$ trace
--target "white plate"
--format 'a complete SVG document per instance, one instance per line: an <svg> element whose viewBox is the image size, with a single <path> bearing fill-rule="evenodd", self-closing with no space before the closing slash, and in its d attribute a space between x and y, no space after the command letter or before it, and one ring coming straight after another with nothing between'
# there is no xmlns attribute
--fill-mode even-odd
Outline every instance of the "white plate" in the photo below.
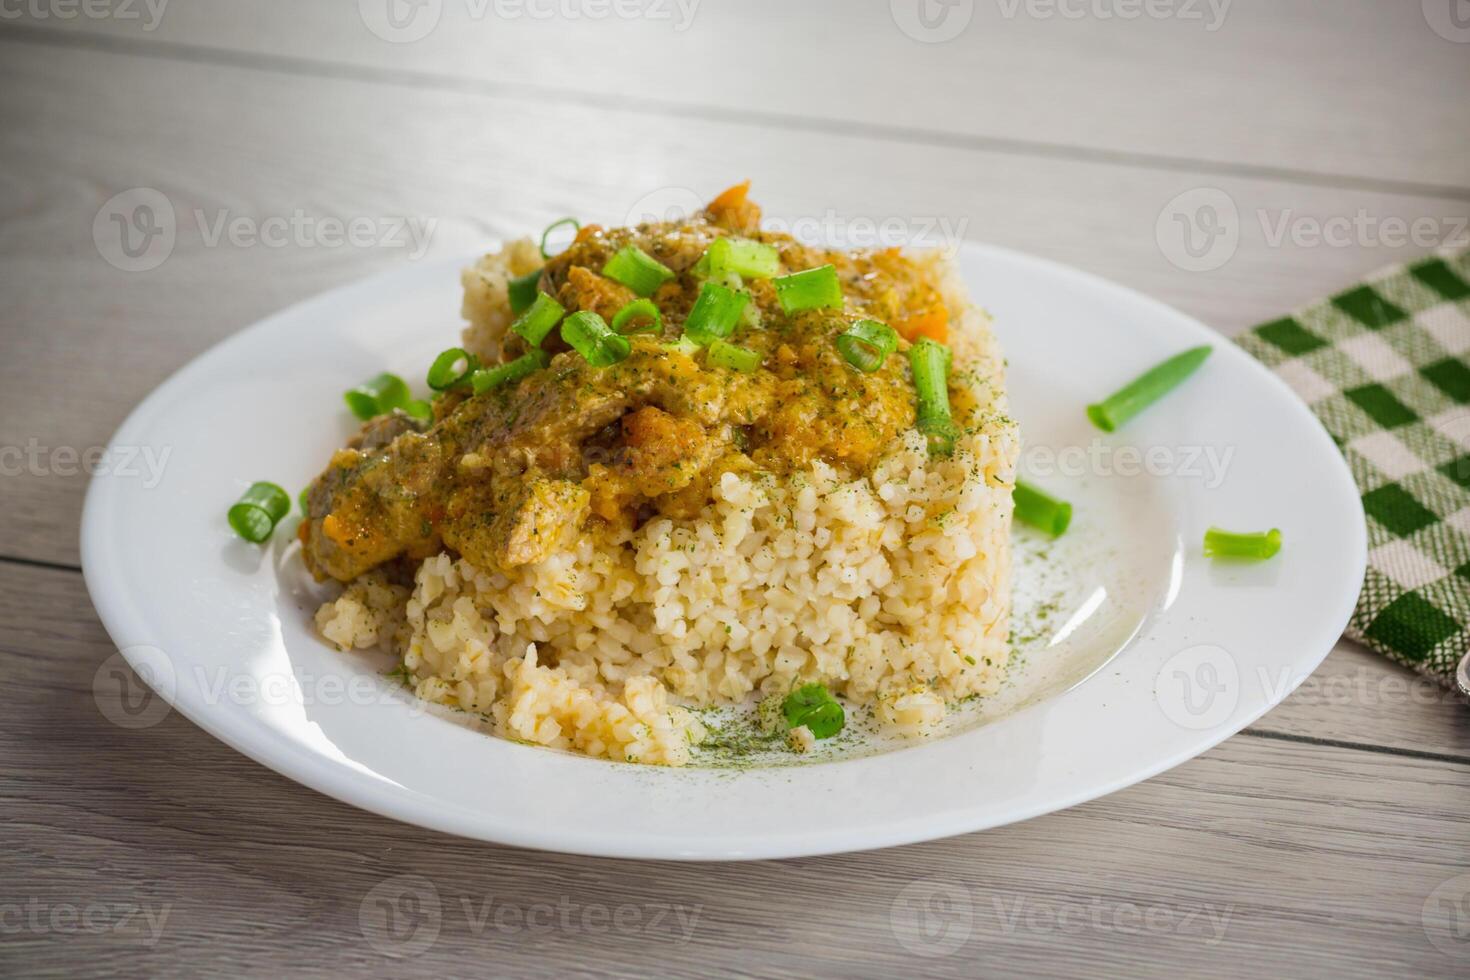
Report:
<svg viewBox="0 0 1470 980"><path fill-rule="evenodd" d="M772 858L874 848L988 828L1070 806L1132 784L1195 756L1253 721L1307 677L1341 634L1364 574L1365 534L1358 494L1328 435L1286 387L1242 352L1194 320L1141 295L1064 267L997 248L966 245L959 256L972 294L993 313L1010 363L1013 406L1029 445L1023 468L1077 505L1073 530L1051 550L1027 538L1017 576L1025 603L1057 606L1025 653L1025 664L1006 696L959 713L954 734L895 750L884 744L860 757L803 766L673 770L596 761L499 740L422 706L380 672L383 659L331 651L309 629L314 600L281 527L270 551L237 541L223 520L226 508L256 478L302 487L351 429L339 392L386 367L414 380L458 330L458 264L418 267L326 294L247 329L185 367L143 402L115 435L113 452L168 452L160 482L136 465L93 480L83 517L82 550L87 584L104 624L133 667L178 711L227 744L305 785L366 809L426 827L498 842L597 855L700 859ZM1218 350L1190 382L1116 435L1102 437L1087 424L1082 407L1169 354L1208 341ZM1212 523L1235 529L1282 528L1281 556L1263 565L1214 566L1199 554L1203 530ZM1037 447L1066 453L1058 474ZM124 725L147 723L156 712L117 718ZM1167 447L1137 461L1127 448Z"/></svg>

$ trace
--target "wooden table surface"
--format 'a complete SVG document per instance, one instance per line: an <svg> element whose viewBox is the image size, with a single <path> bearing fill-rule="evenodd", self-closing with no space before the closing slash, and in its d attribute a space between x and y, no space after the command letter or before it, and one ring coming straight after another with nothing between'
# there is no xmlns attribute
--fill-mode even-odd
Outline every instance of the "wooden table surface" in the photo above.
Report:
<svg viewBox="0 0 1470 980"><path fill-rule="evenodd" d="M1279 708L1202 757L1116 795L1023 824L938 842L855 855L738 865L634 863L527 852L449 838L357 811L273 774L174 716L130 731L106 720L116 689L93 681L113 651L84 590L76 543L87 456L158 382L209 346L290 302L409 262L461 255L568 213L609 223L750 177L769 216L996 242L1069 263L1151 293L1230 334L1464 235L1470 205L1470 31L1450 0L953 0L916 10L913 1L446 0L303 3L298 0L32 0L0 4L0 204L0 820L0 972L9 975L619 975L1466 976L1470 964L1470 709L1445 692L1346 642ZM128 256L112 215L132 216L142 188L172 213L172 251ZM393 936L375 927L374 897L408 888L424 902L413 933ZM429 230L417 245L394 227Z"/></svg>

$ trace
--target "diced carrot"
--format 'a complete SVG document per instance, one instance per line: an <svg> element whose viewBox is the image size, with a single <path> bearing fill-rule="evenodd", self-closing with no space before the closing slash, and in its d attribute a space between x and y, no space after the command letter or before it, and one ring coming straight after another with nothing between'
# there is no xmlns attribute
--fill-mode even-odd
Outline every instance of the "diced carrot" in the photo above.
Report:
<svg viewBox="0 0 1470 980"><path fill-rule="evenodd" d="M602 230L602 226L595 224L589 224L580 227L574 239L574 244L579 244L585 241Z"/></svg>
<svg viewBox="0 0 1470 980"><path fill-rule="evenodd" d="M707 209L713 213L735 210L743 205L747 197L751 182L748 178L743 182L732 186L724 190L711 201Z"/></svg>
<svg viewBox="0 0 1470 980"><path fill-rule="evenodd" d="M947 342L948 334L948 310L942 303L937 303L926 310L903 319L897 325L898 332L907 340L912 342L922 337L927 337L941 343Z"/></svg>
<svg viewBox="0 0 1470 980"><path fill-rule="evenodd" d="M322 518L322 531L329 539L340 546L345 546L351 535L349 529L331 513Z"/></svg>

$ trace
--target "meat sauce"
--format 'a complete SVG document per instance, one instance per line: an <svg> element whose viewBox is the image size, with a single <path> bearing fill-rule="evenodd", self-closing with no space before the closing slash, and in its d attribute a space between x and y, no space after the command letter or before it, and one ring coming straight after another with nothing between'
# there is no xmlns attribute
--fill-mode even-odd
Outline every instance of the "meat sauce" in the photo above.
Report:
<svg viewBox="0 0 1470 980"><path fill-rule="evenodd" d="M420 427L403 418L370 422L360 438L337 452L311 489L300 533L307 564L317 576L347 581L394 558L423 558L447 547L482 567L506 569L543 559L570 524L588 534L613 525L635 526L655 514L692 517L709 501L711 484L727 471L794 472L820 459L855 477L864 474L915 418L914 392L906 357L892 355L871 375L857 371L843 359L833 340L859 318L921 322L940 303L935 286L920 268L896 250L840 252L811 248L785 235L758 230L759 209L741 195L726 194L690 220L617 229L583 228L573 246L547 263L539 284L570 311L593 310L608 320L635 295L599 272L616 250L633 243L676 273L651 296L663 316L662 335L634 335L630 357L610 367L593 367L552 333L544 346L555 354L549 366L515 385L475 395L451 393L436 401L434 424ZM703 282L693 269L712 241L723 234L755 239L777 247L783 275L832 263L842 279L845 307L783 314L769 279L742 284L752 297L746 320L730 340L759 354L761 366L750 374L713 366L673 345ZM509 335L502 356L508 361L526 350L523 339Z"/></svg>

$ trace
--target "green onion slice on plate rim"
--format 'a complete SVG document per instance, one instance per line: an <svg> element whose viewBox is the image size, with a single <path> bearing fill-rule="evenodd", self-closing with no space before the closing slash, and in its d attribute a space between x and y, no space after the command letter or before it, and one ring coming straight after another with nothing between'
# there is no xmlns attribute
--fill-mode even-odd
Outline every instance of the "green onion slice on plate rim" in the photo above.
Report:
<svg viewBox="0 0 1470 980"><path fill-rule="evenodd" d="M229 524L241 538L252 543L262 543L270 537L276 526L290 511L290 498L281 487L273 483L261 481L252 484L228 510L227 517Z"/></svg>
<svg viewBox="0 0 1470 980"><path fill-rule="evenodd" d="M1280 530L1273 528L1267 531L1238 533L1211 526L1204 535L1203 550L1206 557L1252 560L1266 560L1276 555L1280 551L1282 536Z"/></svg>
<svg viewBox="0 0 1470 980"><path fill-rule="evenodd" d="M1213 350L1208 344L1186 350L1156 365L1104 400L1088 406L1086 410L1089 418L1097 427L1107 432L1113 432L1179 385L1203 364Z"/></svg>
<svg viewBox="0 0 1470 980"><path fill-rule="evenodd" d="M1018 479L1013 490L1014 512L1016 519L1041 530L1055 537L1065 532L1069 526L1072 515L1071 504L1053 497L1036 487Z"/></svg>

